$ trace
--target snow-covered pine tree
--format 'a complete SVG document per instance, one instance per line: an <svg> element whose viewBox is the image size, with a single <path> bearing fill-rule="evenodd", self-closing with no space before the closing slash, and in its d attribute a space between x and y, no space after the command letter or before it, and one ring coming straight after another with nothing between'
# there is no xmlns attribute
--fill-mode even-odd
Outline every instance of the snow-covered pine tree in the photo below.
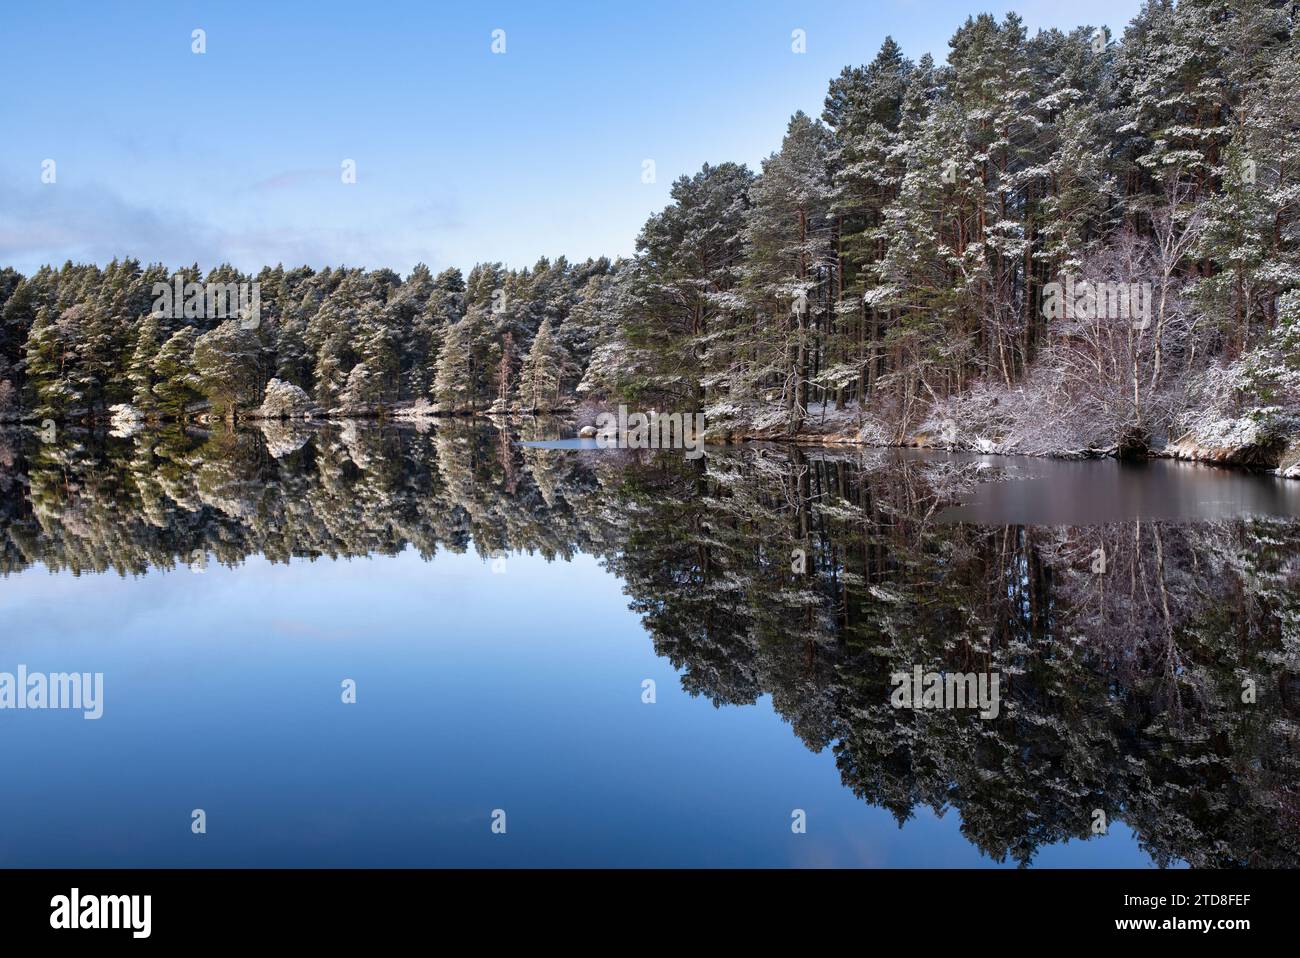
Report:
<svg viewBox="0 0 1300 958"><path fill-rule="evenodd" d="M760 389L770 383L778 389L788 413L788 429L797 431L807 413L811 381L816 375L827 324L833 316L835 268L834 227L831 209L833 191L828 164L831 138L826 128L800 111L790 120L781 150L763 162L762 173L750 188L750 205L744 231L746 246L745 285L761 327L741 355L747 359L748 372ZM818 398L825 401L824 388Z"/></svg>
<svg viewBox="0 0 1300 958"><path fill-rule="evenodd" d="M211 416L231 420L242 410L249 410L260 404L264 385L259 370L261 343L253 331L242 327L237 319L229 319L195 339L193 354L193 369L197 389L211 402Z"/></svg>
<svg viewBox="0 0 1300 958"><path fill-rule="evenodd" d="M522 365L518 393L520 407L528 411L554 411L560 407L561 386L572 371L572 363L564 347L553 331L551 318L546 318L541 324Z"/></svg>
<svg viewBox="0 0 1300 958"><path fill-rule="evenodd" d="M153 391L156 398L159 416L176 421L183 418L187 406L200 398L192 358L198 334L193 327L186 326L176 332L164 342L158 353L154 368L156 380Z"/></svg>
<svg viewBox="0 0 1300 958"><path fill-rule="evenodd" d="M471 411L484 407L482 392L486 377L485 364L485 351L482 336L484 324L481 308L476 305L458 322L450 324L445 328L433 389L434 400L444 412L455 413Z"/></svg>
<svg viewBox="0 0 1300 958"><path fill-rule="evenodd" d="M672 203L648 220L637 240L638 267L627 272L619 302L625 339L639 355L635 375L622 380L619 388L626 394L646 397L662 408L702 412L706 401L705 382L716 367L712 354L714 333L725 339L729 315L739 304L734 296L744 252L741 237L753 173L740 164L706 165L694 176L680 176L671 187Z"/></svg>
<svg viewBox="0 0 1300 958"><path fill-rule="evenodd" d="M142 320L137 331L136 339L127 371L127 378L131 387L131 404L146 416L153 416L157 410L157 398L153 391L156 380L156 362L161 345L159 319L149 312Z"/></svg>

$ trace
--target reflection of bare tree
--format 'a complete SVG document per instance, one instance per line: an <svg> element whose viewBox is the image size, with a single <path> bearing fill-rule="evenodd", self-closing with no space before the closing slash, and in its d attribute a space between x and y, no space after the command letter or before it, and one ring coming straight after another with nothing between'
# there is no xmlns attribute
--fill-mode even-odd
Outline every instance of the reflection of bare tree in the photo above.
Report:
<svg viewBox="0 0 1300 958"><path fill-rule="evenodd" d="M960 812L964 833L990 856L1028 862L1043 844L1088 837L1093 808L1132 826L1158 862L1185 860L1197 865L1300 864L1297 740L1300 680L1300 531L1294 523L1262 519L1181 525L1138 522L1083 528L938 524L938 510L997 471L856 449L836 451L753 446L701 459L531 449L482 424L440 421L431 431L297 426L290 438L248 432L142 433L130 440L77 436L66 447L14 442L0 465L0 486L17 491L0 504L0 568L8 572L40 561L54 568L132 573L184 563L199 552L231 565L259 552L271 558L392 554L410 546L429 558L439 549L524 550L564 559L580 551L600 556L621 579L657 650L681 671L684 688L720 704L751 703L766 694L809 749L831 749L847 787L905 821L920 807ZM896 710L889 704L889 675L915 665L934 670L997 671L1002 677L1003 712L987 722L968 712ZM529 438L545 438L545 425L530 423Z"/></svg>

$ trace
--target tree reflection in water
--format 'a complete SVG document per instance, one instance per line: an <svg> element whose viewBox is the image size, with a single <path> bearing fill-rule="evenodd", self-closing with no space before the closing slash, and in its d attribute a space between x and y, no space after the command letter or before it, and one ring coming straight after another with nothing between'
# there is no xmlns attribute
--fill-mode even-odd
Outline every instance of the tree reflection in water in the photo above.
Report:
<svg viewBox="0 0 1300 958"><path fill-rule="evenodd" d="M0 568L6 574L40 562L53 569L129 575L186 565L196 556L233 566L258 553L274 560L378 554L522 550L556 559L593 553L620 577L659 654L670 660L688 691L724 706L752 703L766 693L808 749L832 751L846 787L905 822L920 807L959 811L965 837L995 859L1027 863L1046 844L1090 837L1096 808L1131 827L1156 863L1206 866L1300 866L1297 721L1300 704L1300 523L1288 518L1140 521L1084 526L987 525L941 522L941 513L1000 471L970 463L873 450L809 450L774 446L719 450L692 462L677 454L555 450L520 446L515 439L553 438L562 426L531 420L512 434L481 423L442 422L431 428L282 426L198 436L174 430L125 438L66 435L58 445L0 433ZM891 672L924 670L1000 673L1002 706L996 719L982 720L974 710L907 710L890 706Z"/></svg>

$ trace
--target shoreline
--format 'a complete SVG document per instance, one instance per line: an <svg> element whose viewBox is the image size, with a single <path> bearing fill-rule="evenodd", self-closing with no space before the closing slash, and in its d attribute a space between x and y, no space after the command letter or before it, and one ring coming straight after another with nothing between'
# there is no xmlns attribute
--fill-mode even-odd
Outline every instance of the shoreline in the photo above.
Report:
<svg viewBox="0 0 1300 958"><path fill-rule="evenodd" d="M880 449L914 449L950 453L1076 461L1108 459L1137 462L1165 460L1197 464L1288 479L1300 479L1300 461L1293 456L1298 444L1295 440L1282 444L1275 464L1257 459L1261 454L1252 447L1212 447L1199 445L1187 437L1144 452L1140 455L1121 454L1119 446L1070 450L1035 451L1003 448L989 440L987 449L916 441L884 443L863 440L841 433L798 432L792 435L774 435L737 430L716 441L728 446L767 442L809 447ZM421 412L414 416L399 407L396 411L360 411L348 414L317 412L287 416L240 415L232 419L207 420L202 416L181 420L135 420L129 424L140 430L170 424L186 428L196 426L210 430L220 425L326 426L362 422L389 425L431 423L443 420L517 420L547 418L565 420L576 426L580 418L574 409L530 412L506 411ZM11 416L0 419L0 428L39 431L49 420ZM62 428L93 431L114 429L115 418L79 420Z"/></svg>

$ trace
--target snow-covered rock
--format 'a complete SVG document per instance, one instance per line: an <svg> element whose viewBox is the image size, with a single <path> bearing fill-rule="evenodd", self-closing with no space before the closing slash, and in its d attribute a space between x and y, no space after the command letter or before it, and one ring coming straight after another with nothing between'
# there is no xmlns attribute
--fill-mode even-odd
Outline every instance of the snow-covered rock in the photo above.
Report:
<svg viewBox="0 0 1300 958"><path fill-rule="evenodd" d="M1293 439L1282 454L1277 471L1278 475L1285 478L1300 479L1300 439Z"/></svg>
<svg viewBox="0 0 1300 958"><path fill-rule="evenodd" d="M1178 459L1233 465L1278 468L1288 444L1280 423L1268 416L1231 418L1207 418L1195 424L1193 428L1165 447L1163 455Z"/></svg>
<svg viewBox="0 0 1300 958"><path fill-rule="evenodd" d="M310 417L314 404L308 395L298 386L273 378L267 384L262 404L253 414L255 418L274 419L304 419Z"/></svg>

